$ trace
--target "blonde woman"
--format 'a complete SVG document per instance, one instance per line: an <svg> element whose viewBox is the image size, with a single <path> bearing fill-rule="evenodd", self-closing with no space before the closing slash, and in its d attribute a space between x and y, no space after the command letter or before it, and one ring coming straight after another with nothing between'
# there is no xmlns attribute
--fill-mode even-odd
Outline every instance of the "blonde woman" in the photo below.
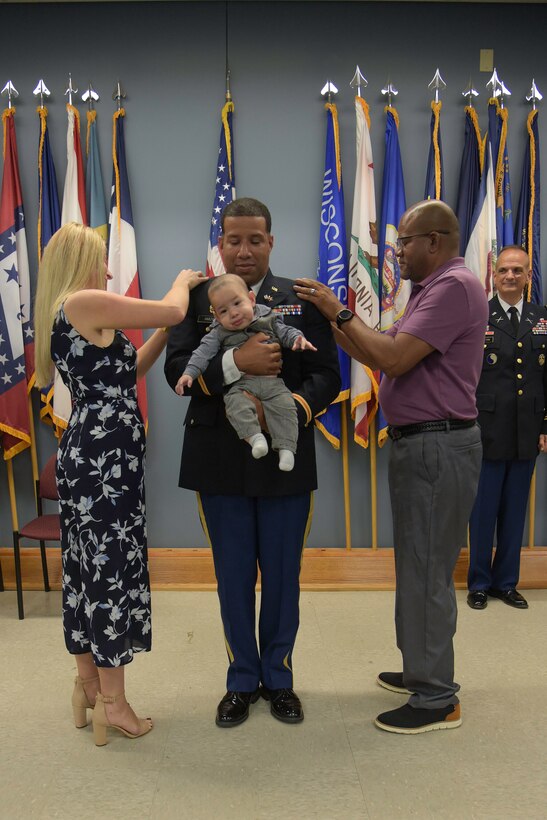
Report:
<svg viewBox="0 0 547 820"><path fill-rule="evenodd" d="M131 739L145 734L153 728L151 718L138 718L124 697L124 669L136 652L151 650L150 593L147 560L144 491L145 429L137 406L136 379L145 374L165 348L168 333L158 328L137 352L120 328L167 327L179 323L187 313L189 290L205 278L201 273L183 269L168 292L160 301L140 300L106 292L108 273L103 240L90 228L73 223L63 226L49 241L40 266L35 308L36 385L45 386L51 382L54 363L70 391L74 403L68 427L60 442L57 465L57 480L60 498L63 571L63 624L67 650L76 657L77 675L72 701L76 727L87 725L86 709L92 709L95 744L106 745L106 727L116 728Z"/></svg>

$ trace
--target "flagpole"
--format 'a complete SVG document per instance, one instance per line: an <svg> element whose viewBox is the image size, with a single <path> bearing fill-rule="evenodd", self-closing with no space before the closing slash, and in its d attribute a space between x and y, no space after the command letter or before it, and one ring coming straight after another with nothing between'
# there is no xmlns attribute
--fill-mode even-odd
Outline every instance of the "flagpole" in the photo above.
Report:
<svg viewBox="0 0 547 820"><path fill-rule="evenodd" d="M377 519L377 453L376 430L376 416L371 421L369 432L370 452L370 467L371 489L371 527L372 541L371 545L373 550L378 550Z"/></svg>
<svg viewBox="0 0 547 820"><path fill-rule="evenodd" d="M350 493L349 470L348 434L347 415L347 400L341 401L341 440L343 467L344 506L345 520L345 546L346 550L351 550L352 546L351 539L351 514Z"/></svg>

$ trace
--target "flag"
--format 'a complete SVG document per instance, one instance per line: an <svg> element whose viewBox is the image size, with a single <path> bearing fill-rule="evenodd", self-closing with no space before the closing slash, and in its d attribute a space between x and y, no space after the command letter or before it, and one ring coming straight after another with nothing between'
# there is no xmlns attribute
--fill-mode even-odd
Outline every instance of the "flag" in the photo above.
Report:
<svg viewBox="0 0 547 820"><path fill-rule="evenodd" d="M87 213L85 197L85 181L80 140L80 120L79 113L73 105L67 104L66 108L68 117L67 136L67 167L64 188L61 216L61 225L71 222L87 225ZM56 430L56 434L59 438L67 427L72 407L70 393L56 368L54 378L53 407L53 420Z"/></svg>
<svg viewBox="0 0 547 820"><path fill-rule="evenodd" d="M442 146L440 124L440 113L442 106L442 101L431 101L431 107L432 111L430 127L430 143L424 195L424 200L432 199L441 200L445 200L444 187L444 177L442 153Z"/></svg>
<svg viewBox="0 0 547 820"><path fill-rule="evenodd" d="M325 107L327 114L327 131L325 168L323 178L322 197L320 217L319 257L317 279L331 288L341 303L347 306L348 298L348 270L344 205L337 110L335 104L327 103ZM350 393L350 358L342 349L338 348L341 377L341 390L337 398L316 420L316 425L336 449L340 448L341 426L341 411L340 402L348 398Z"/></svg>
<svg viewBox="0 0 547 820"><path fill-rule="evenodd" d="M19 171L14 117L15 109L11 107L4 111L2 116L4 133L4 163L0 201L0 428L5 461L31 445L28 394L34 380L34 347L33 332L30 320L30 289L24 213Z"/></svg>
<svg viewBox="0 0 547 820"><path fill-rule="evenodd" d="M465 132L459 180L456 213L460 227L460 255L464 256L470 237L472 220L480 188L481 172L483 157L483 147L477 115L475 109L470 106L466 106Z"/></svg>
<svg viewBox="0 0 547 820"><path fill-rule="evenodd" d="M492 154L492 166L494 178L496 203L496 234L498 251L506 245L513 244L514 239L511 188L510 183L507 141L507 130L508 112L506 108L502 108L496 98L491 98L488 105L489 127L488 125L489 138Z"/></svg>
<svg viewBox="0 0 547 820"><path fill-rule="evenodd" d="M87 208L89 216L89 226L96 230L106 243L107 237L107 215L103 181L100 162L96 126L96 110L89 110L87 116L86 154L87 160L86 179Z"/></svg>
<svg viewBox="0 0 547 820"><path fill-rule="evenodd" d="M382 199L378 254L379 270L381 274L381 301L380 324L382 332L388 329L402 316L410 294L410 282L401 279L399 264L396 256L399 220L406 209L406 203L402 163L398 136L399 118L396 109L391 106L386 106L385 156L382 189ZM387 439L387 423L380 407L378 421L378 439L381 447Z"/></svg>
<svg viewBox="0 0 547 820"><path fill-rule="evenodd" d="M61 226L61 213L58 195L57 181L54 163L50 148L49 133L47 123L48 111L46 107L38 107L37 112L40 119L40 134L38 154L38 177L39 197L38 220L38 259L40 262L44 249L52 236ZM53 424L53 382L50 386L40 389L41 406L40 417L46 423Z"/></svg>
<svg viewBox="0 0 547 820"><path fill-rule="evenodd" d="M235 190L232 117L234 108L233 102L227 101L222 110L221 117L220 143L216 171L215 193L212 213L206 267L206 275L211 277L226 273L218 246L218 239L222 232L220 221L222 210L236 197Z"/></svg>
<svg viewBox="0 0 547 820"><path fill-rule="evenodd" d="M108 290L123 295L140 298L141 294L137 261L136 244L125 152L124 125L125 110L122 108L113 114L113 167L112 192L110 210L110 233L108 251L108 267L112 277L108 284ZM147 423L147 400L145 379L141 378L137 382L139 407L145 426ZM129 329L123 331L137 349L143 344L143 334L141 329Z"/></svg>
<svg viewBox="0 0 547 820"><path fill-rule="evenodd" d="M465 265L483 282L485 293L489 300L493 294L493 273L495 266L497 254L496 221L496 206L492 156L489 138L487 133L485 140L484 162L479 193L471 225L471 232L465 255Z"/></svg>
<svg viewBox="0 0 547 820"><path fill-rule="evenodd" d="M543 294L540 252L540 161L538 119L538 112L536 108L529 113L526 126L529 138L526 145L518 210L515 228L514 243L521 246L528 253L532 272L532 280L527 292L528 301L538 304L543 304Z"/></svg>
<svg viewBox="0 0 547 820"><path fill-rule="evenodd" d="M348 305L366 325L374 330L380 329L377 232L373 158L371 145L369 108L365 100L358 95L355 99L356 121L356 145L357 161L354 192L348 284L349 288ZM355 422L354 440L363 447L368 447L370 424L377 410L378 402L379 373L351 358L351 414Z"/></svg>

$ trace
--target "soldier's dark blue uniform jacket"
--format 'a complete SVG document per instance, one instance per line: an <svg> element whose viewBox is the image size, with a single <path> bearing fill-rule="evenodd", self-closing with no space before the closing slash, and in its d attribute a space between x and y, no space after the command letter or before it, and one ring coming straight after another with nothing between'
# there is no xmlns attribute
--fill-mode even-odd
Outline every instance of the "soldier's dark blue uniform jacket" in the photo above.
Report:
<svg viewBox="0 0 547 820"><path fill-rule="evenodd" d="M226 417L223 399L222 354L218 354L190 389L191 400L186 417L179 486L208 494L254 496L274 496L304 493L317 488L313 418L335 399L340 389L338 355L329 324L313 305L299 300L293 289L293 281L275 276L268 270L256 300L281 313L286 323L300 329L317 350L300 352L282 350L283 364L281 376L296 399L300 431L294 469L290 472L279 471L277 454L270 451L266 457L258 460L252 458L250 447L240 441ZM191 292L189 309L185 321L170 330L164 373L173 390L193 352L213 320L207 293L210 283L203 283Z"/></svg>
<svg viewBox="0 0 547 820"><path fill-rule="evenodd" d="M524 301L519 329L516 338L509 318L495 296L489 303L489 321L485 336L483 367L477 390L478 419L481 429L484 459L499 460L531 459L537 457L539 435L547 432L546 408L547 404L547 308Z"/></svg>

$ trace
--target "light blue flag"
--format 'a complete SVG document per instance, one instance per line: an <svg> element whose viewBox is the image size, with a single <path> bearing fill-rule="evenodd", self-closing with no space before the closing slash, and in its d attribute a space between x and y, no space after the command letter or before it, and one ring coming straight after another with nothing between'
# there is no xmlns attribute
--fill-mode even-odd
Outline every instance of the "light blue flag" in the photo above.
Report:
<svg viewBox="0 0 547 820"><path fill-rule="evenodd" d="M396 257L399 221L406 208L406 203L402 165L398 134L399 117L395 108L388 106L386 110L385 155L382 192L381 216L378 249L378 261L381 274L381 309L380 320L381 330L386 331L402 316L410 294L410 283L401 279L398 261ZM384 444L387 437L387 423L380 406L378 417L378 438L380 447Z"/></svg>
<svg viewBox="0 0 547 820"><path fill-rule="evenodd" d="M320 220L319 261L317 273L317 279L331 288L341 303L347 306L348 294L348 264L344 206L337 113L336 105L328 103L325 107L327 111L327 131L325 168L324 172ZM335 401L316 421L316 425L336 449L340 447L341 427L341 410L340 402L350 397L350 359L342 349L338 348L342 384L340 393Z"/></svg>

